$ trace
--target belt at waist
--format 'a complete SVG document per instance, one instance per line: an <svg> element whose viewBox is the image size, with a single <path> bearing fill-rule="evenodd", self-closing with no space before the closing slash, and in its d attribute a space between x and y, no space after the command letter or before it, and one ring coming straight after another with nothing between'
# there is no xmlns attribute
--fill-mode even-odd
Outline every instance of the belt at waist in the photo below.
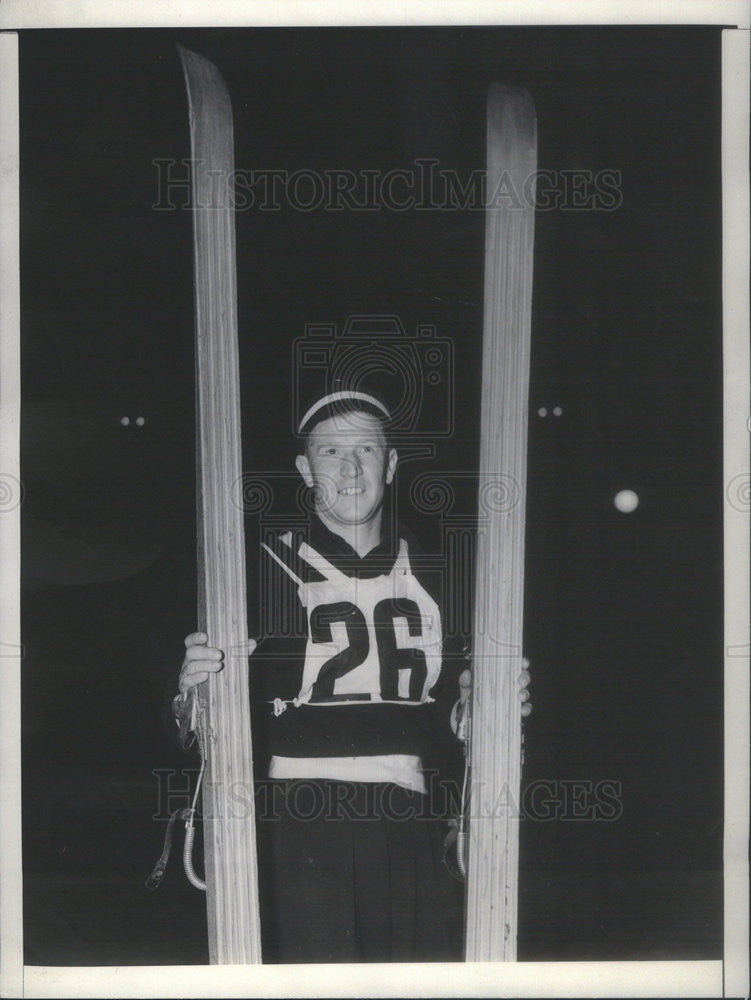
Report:
<svg viewBox="0 0 751 1000"><path fill-rule="evenodd" d="M343 781L391 783L422 794L426 794L426 784L421 768L422 762L418 755L390 755L357 756L349 757L309 757L303 758L272 755L268 776L273 779L322 779Z"/></svg>

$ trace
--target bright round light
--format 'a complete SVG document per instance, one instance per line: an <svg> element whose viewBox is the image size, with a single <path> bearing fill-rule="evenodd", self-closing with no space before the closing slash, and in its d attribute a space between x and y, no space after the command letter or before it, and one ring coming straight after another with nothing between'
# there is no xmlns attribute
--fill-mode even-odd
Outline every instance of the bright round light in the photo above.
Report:
<svg viewBox="0 0 751 1000"><path fill-rule="evenodd" d="M547 416L547 409L544 407L540 407L537 412L539 416L543 418Z"/></svg>
<svg viewBox="0 0 751 1000"><path fill-rule="evenodd" d="M562 407L558 406L555 406L552 411L554 416L559 417L562 415L563 411Z"/></svg>
<svg viewBox="0 0 751 1000"><path fill-rule="evenodd" d="M632 490L621 490L615 495L614 500L615 507L622 513L628 513L632 512L638 507L639 501L638 495Z"/></svg>
<svg viewBox="0 0 751 1000"><path fill-rule="evenodd" d="M121 418L120 422L122 426L127 426L130 424L130 420L131 419L126 416L125 416Z"/></svg>
<svg viewBox="0 0 751 1000"><path fill-rule="evenodd" d="M139 416L140 417L137 417L135 421L136 425L140 427L144 425L145 421L143 417Z"/></svg>

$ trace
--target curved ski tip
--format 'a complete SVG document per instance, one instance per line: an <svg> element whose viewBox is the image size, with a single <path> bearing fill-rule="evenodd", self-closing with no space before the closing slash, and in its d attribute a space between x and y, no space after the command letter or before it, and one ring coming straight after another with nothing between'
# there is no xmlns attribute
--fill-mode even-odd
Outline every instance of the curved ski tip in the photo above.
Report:
<svg viewBox="0 0 751 1000"><path fill-rule="evenodd" d="M185 69L192 60L203 58L197 55L198 54L182 45L176 42L176 48L182 64Z"/></svg>
<svg viewBox="0 0 751 1000"><path fill-rule="evenodd" d="M177 43L176 47L183 66L186 71L191 69L196 70L200 70L217 73L216 67L205 57L196 52Z"/></svg>
<svg viewBox="0 0 751 1000"><path fill-rule="evenodd" d="M177 43L176 47L186 76L199 82L210 81L225 87L223 79L215 64L204 56Z"/></svg>

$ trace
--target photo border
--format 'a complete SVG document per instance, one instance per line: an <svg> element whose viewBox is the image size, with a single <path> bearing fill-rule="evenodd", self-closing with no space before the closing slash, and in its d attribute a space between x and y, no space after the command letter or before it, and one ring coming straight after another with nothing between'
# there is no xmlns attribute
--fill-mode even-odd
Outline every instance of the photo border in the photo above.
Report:
<svg viewBox="0 0 751 1000"><path fill-rule="evenodd" d="M748 509L730 503L726 492L731 482L748 483L749 379L749 175L748 166L749 92L748 6L736 0L691 0L571 3L553 0L429 4L415 0L380 0L342 5L289 0L281 10L258 0L251 2L157 2L102 0L81 4L56 0L5 0L0 15L0 117L2 242L0 249L0 471L8 493L16 482L18 503L0 511L0 655L3 669L0 702L0 993L3 997L388 996L748 996L749 622ZM723 32L722 65L723 260L725 567L725 720L724 961L541 963L219 967L187 966L74 968L22 966L22 924L20 716L20 674L23 655L20 632L20 474L19 467L20 365L18 48L16 30L38 28L323 26L328 25L492 25L689 24L736 26Z"/></svg>

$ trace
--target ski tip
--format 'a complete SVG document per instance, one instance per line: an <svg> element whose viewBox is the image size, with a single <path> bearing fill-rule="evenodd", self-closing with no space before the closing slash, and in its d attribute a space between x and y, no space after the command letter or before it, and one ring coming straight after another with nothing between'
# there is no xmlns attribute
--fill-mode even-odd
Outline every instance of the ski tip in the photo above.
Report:
<svg viewBox="0 0 751 1000"><path fill-rule="evenodd" d="M488 92L488 105L504 102L512 102L522 104L527 103L533 106L532 98L528 90L523 85L500 81L495 81L490 84Z"/></svg>
<svg viewBox="0 0 751 1000"><path fill-rule="evenodd" d="M214 63L204 56L177 43L176 46L186 77L204 85L208 83L224 88L225 84L221 75Z"/></svg>
<svg viewBox="0 0 751 1000"><path fill-rule="evenodd" d="M214 113L221 113L231 119L231 104L228 90L225 81L214 63L204 56L178 44L176 46L180 59L191 108L197 113L202 109L213 109Z"/></svg>
<svg viewBox="0 0 751 1000"><path fill-rule="evenodd" d="M191 60L201 58L198 54L178 43L177 42L176 48L182 64L184 68L189 64Z"/></svg>
<svg viewBox="0 0 751 1000"><path fill-rule="evenodd" d="M526 88L520 85L497 81L490 85L487 98L487 116L489 132L507 136L514 134L525 137L531 141L536 141L536 115L534 102L530 93Z"/></svg>

